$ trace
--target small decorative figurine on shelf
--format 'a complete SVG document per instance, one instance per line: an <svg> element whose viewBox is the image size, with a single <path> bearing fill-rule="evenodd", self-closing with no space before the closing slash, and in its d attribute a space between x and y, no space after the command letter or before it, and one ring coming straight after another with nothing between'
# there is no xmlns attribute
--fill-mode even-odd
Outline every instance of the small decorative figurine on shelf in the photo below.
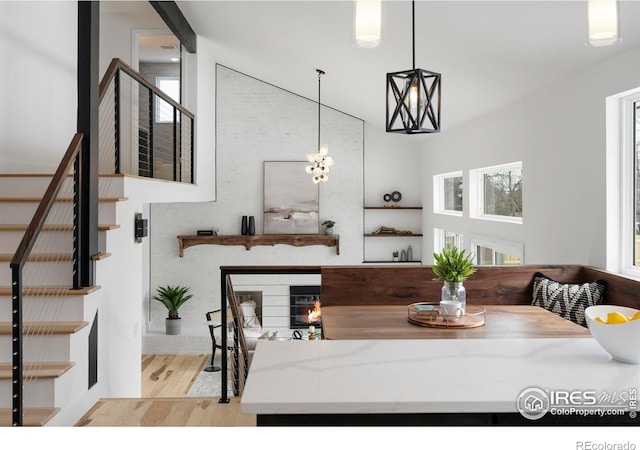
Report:
<svg viewBox="0 0 640 450"><path fill-rule="evenodd" d="M324 231L325 235L333 235L333 228L335 224L335 222L331 220L326 220L321 224L325 227Z"/></svg>
<svg viewBox="0 0 640 450"><path fill-rule="evenodd" d="M390 204L390 202L398 203L402 199L402 195L399 191L395 191L391 193L386 193L383 195L383 199L385 203L385 207L396 207L399 205L394 204Z"/></svg>

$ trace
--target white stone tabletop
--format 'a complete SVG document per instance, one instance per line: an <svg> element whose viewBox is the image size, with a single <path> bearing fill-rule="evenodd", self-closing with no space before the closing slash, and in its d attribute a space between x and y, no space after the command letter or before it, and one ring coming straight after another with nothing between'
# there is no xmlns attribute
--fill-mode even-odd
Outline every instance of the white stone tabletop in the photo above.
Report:
<svg viewBox="0 0 640 450"><path fill-rule="evenodd" d="M440 413L457 412L486 413L517 412L517 397L526 388L535 387L545 390L588 390L616 392L640 387L640 366L616 362L591 338L535 339L463 339L304 341L258 341L241 401L241 412L259 414L351 414L374 413Z"/></svg>

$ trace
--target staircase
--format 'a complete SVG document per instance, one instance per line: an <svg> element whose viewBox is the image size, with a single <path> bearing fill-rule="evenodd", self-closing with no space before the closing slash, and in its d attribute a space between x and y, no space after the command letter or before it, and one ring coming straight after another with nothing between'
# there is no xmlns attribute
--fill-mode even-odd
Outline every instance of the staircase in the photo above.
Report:
<svg viewBox="0 0 640 450"><path fill-rule="evenodd" d="M72 226L67 223L53 223L46 224L41 234L47 235L45 248L35 247L23 272L25 286L23 290L24 344L24 426L43 426L68 404L88 389L87 358L89 328L96 315L97 307L92 298L101 286L91 286L77 290L71 289L73 267L72 256ZM0 426L12 425L11 308L11 272L9 264L20 241L50 180L52 175L34 174L0 174ZM100 192L107 192L99 202L99 232L100 252L92 258L98 263L111 255L107 251L107 233L120 227L116 223L116 204L128 199L117 196L109 196L108 177L100 177ZM61 196L55 204L49 217L73 217L72 198Z"/></svg>

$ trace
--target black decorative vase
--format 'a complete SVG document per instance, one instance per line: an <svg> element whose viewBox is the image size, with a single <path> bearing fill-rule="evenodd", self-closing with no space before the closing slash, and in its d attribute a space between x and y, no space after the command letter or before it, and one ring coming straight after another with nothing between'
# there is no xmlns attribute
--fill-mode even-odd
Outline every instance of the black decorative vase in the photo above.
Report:
<svg viewBox="0 0 640 450"><path fill-rule="evenodd" d="M246 216L242 216L241 229L241 234L243 235L247 235L248 233L248 217Z"/></svg>
<svg viewBox="0 0 640 450"><path fill-rule="evenodd" d="M251 235L255 235L255 220L254 216L249 216L248 221L248 234Z"/></svg>

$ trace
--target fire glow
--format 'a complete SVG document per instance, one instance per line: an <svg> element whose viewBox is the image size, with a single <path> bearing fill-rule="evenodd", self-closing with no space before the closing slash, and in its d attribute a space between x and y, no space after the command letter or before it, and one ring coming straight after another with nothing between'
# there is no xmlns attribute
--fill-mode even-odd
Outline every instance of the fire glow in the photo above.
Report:
<svg viewBox="0 0 640 450"><path fill-rule="evenodd" d="M316 300L314 304L313 310L308 310L308 323L313 323L320 322L321 316L321 314L320 301Z"/></svg>

